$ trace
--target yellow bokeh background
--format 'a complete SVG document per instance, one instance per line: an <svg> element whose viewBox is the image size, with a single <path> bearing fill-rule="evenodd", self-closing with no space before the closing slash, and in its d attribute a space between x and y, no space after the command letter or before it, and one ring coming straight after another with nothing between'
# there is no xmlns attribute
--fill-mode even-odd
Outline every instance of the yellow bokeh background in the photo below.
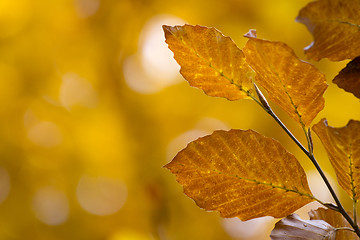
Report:
<svg viewBox="0 0 360 240"><path fill-rule="evenodd" d="M257 29L258 37L285 42L291 46L299 57L306 60L302 49L312 41L312 37L304 26L294 21L299 10L310 1L234 0L182 1L166 0L12 0L0 0L0 239L102 239L109 240L256 239L267 239L276 220L269 217L243 223L237 219L221 219L217 213L210 213L198 208L192 200L186 197L170 172L162 168L190 141L219 129L252 129L279 140L287 149L295 154L308 173L312 186L324 201L332 201L323 185L317 185L319 178L304 155L273 120L254 103L248 100L231 102L224 99L207 97L201 90L191 88L178 72L179 69L165 43L161 26L188 23L215 27L233 39L242 48L246 40L242 36L250 29ZM335 63L323 60L314 63L327 77L329 88L325 94L326 106L314 122L326 116L331 126L344 126L349 119L360 119L360 102L354 96L336 87L331 81L347 62ZM336 180L321 144L314 135L315 151L324 169L336 185ZM299 126L274 105L278 114L303 143L305 139ZM342 190L337 189L347 208L351 203ZM303 217L309 207L298 211Z"/></svg>

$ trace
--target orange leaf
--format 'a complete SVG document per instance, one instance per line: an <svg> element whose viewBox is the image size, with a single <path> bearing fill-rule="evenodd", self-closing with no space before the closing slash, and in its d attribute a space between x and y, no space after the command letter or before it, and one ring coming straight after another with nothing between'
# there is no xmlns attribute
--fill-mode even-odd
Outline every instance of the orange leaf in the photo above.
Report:
<svg viewBox="0 0 360 240"><path fill-rule="evenodd" d="M249 38L243 51L246 57L246 61L256 71L256 82L268 92L269 98L282 108L294 119L304 126L309 126L314 118L324 108L324 101L323 94L327 87L326 80L323 74L314 66L298 59L292 49L285 44L280 42L274 42L256 38L256 33L251 31L245 36Z"/></svg>
<svg viewBox="0 0 360 240"><path fill-rule="evenodd" d="M225 131L221 130L190 143L186 148L179 152L171 162L165 166L177 177L177 181L184 187L184 193L195 201L198 206L207 210L218 210L222 217L239 217L242 221L264 216L284 217L306 204L315 200L309 188L304 171L294 156L285 150L279 142L273 139L265 137L251 130L235 130Z"/></svg>
<svg viewBox="0 0 360 240"><path fill-rule="evenodd" d="M360 98L360 57L356 57L356 58L349 62L345 68L341 70L339 74L333 79L333 83L337 84L338 86L348 92L352 93L358 98Z"/></svg>
<svg viewBox="0 0 360 240"><path fill-rule="evenodd" d="M323 220L335 228L341 228L346 227L351 229L350 225L342 215L338 212L330 209L319 208L316 210L310 210L309 215L311 220ZM336 240L353 240L358 239L357 235L353 232L346 230L338 230L336 233Z"/></svg>
<svg viewBox="0 0 360 240"><path fill-rule="evenodd" d="M360 134L359 136L360 128L360 122L358 121L350 120L346 126L341 128L336 128L328 126L326 119L322 119L321 121L313 126L313 129L320 139L327 152L331 163L336 173L338 182L351 198L356 200L359 199L359 195L360 191L359 187L360 181Z"/></svg>
<svg viewBox="0 0 360 240"><path fill-rule="evenodd" d="M274 228L270 236L272 240L311 240L333 240L338 239L336 236L336 229L326 222L322 220L304 220L300 218L297 214L292 214L287 217L282 219L276 223Z"/></svg>
<svg viewBox="0 0 360 240"><path fill-rule="evenodd" d="M339 61L347 59L352 59L360 55L360 5L358 1L350 0L318 0L310 3L301 10L296 20L304 24L312 34L315 41L305 48L305 52L310 59L319 60L322 58L327 58L333 61Z"/></svg>
<svg viewBox="0 0 360 240"><path fill-rule="evenodd" d="M214 28L209 28L201 26L196 26L188 25L171 27L163 25L163 29L165 33L166 42L173 53L175 59L181 67L180 72L190 85L201 89L209 96L223 97L229 100L236 100L246 98L250 95L253 88L252 78L254 73L247 64L243 53L230 38L225 36Z"/></svg>

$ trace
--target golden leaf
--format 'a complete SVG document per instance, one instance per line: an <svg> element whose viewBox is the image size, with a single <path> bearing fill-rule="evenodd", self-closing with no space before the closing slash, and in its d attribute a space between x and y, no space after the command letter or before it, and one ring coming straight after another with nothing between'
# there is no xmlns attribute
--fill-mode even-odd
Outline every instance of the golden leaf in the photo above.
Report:
<svg viewBox="0 0 360 240"><path fill-rule="evenodd" d="M225 131L219 130L210 135L191 142L186 148L179 152L173 160L165 166L176 176L177 180L184 188L184 193L195 201L198 206L207 210L218 210L222 217L239 217L242 221L264 216L271 216L279 218L286 216L306 204L315 200L308 186L305 173L301 166L293 155L285 150L279 142L273 139L265 137L251 130L235 130Z"/></svg>
<svg viewBox="0 0 360 240"><path fill-rule="evenodd" d="M333 83L337 84L338 86L348 92L352 93L358 98L360 98L360 57L356 57L356 58L349 62L345 68L341 70L337 76L333 79Z"/></svg>
<svg viewBox="0 0 360 240"><path fill-rule="evenodd" d="M256 82L268 92L269 98L286 111L291 117L304 126L309 126L314 118L324 108L324 101L323 94L327 87L326 80L323 74L314 66L298 59L292 49L285 44L280 42L274 42L256 38L256 33L252 30L246 35L249 39L243 50L246 60L256 73Z"/></svg>
<svg viewBox="0 0 360 240"><path fill-rule="evenodd" d="M305 52L310 59L319 60L322 58L327 58L333 61L339 61L347 59L352 59L360 55L360 5L358 1L350 0L318 0L310 3L302 9L301 9L297 18L297 21L304 24L312 34L315 41L305 48Z"/></svg>
<svg viewBox="0 0 360 240"><path fill-rule="evenodd" d="M331 163L336 173L338 181L340 185L352 199L358 200L360 191L359 187L360 181L360 134L359 136L360 128L360 122L358 121L350 120L346 126L341 128L335 128L328 125L326 119L322 119L321 121L313 126L313 129L320 139L329 157Z"/></svg>
<svg viewBox="0 0 360 240"><path fill-rule="evenodd" d="M247 64L243 53L230 38L225 36L220 32L214 28L209 28L201 26L196 26L188 25L171 27L163 25L163 29L165 33L166 42L173 53L175 59L181 67L180 72L190 85L201 89L209 96L223 97L229 100L247 99L253 88L252 78L254 73Z"/></svg>
<svg viewBox="0 0 360 240"><path fill-rule="evenodd" d="M271 240L311 240L333 240L338 239L336 236L336 229L332 226L326 222L322 220L304 220L300 218L297 214L292 214L287 217L282 219L274 225L276 226L270 234Z"/></svg>
<svg viewBox="0 0 360 240"><path fill-rule="evenodd" d="M346 227L351 229L350 225L342 215L338 212L330 209L319 208L315 210L312 210L309 212L310 220L323 220L335 228L341 228ZM357 235L353 232L346 230L337 230L336 235L336 240L354 240L358 239Z"/></svg>

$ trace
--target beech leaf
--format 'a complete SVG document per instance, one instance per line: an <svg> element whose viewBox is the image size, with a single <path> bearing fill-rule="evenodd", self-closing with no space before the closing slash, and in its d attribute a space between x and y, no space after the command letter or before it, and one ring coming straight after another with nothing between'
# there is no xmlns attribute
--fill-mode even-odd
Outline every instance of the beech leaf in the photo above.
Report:
<svg viewBox="0 0 360 240"><path fill-rule="evenodd" d="M238 217L243 221L258 217L269 216L280 218L288 215L299 208L312 201L316 200L309 189L305 173L303 169L295 157L290 153L276 140L263 136L253 130L234 130L226 131L218 130L212 134L191 142L186 148L179 152L173 160L165 166L176 176L178 182L183 186L185 194L194 200L199 207L211 211L219 211L222 217Z"/></svg>
<svg viewBox="0 0 360 240"><path fill-rule="evenodd" d="M352 59L360 55L360 5L358 1L350 0L319 0L310 3L302 9L301 9L297 18L297 21L303 23L313 35L314 41L309 46L305 48L305 52L309 58L316 60L324 58L334 61L339 61L347 59Z"/></svg>
<svg viewBox="0 0 360 240"><path fill-rule="evenodd" d="M202 89L208 96L223 97L229 100L235 100L249 98L249 94L253 91L253 85L252 80L254 73L245 60L244 54L229 37L225 36L220 32L214 28L210 28L201 26L186 25L182 26L162 26L165 33L166 42L173 53L175 59L181 67L180 72L184 78L188 81L190 85Z"/></svg>
<svg viewBox="0 0 360 240"><path fill-rule="evenodd" d="M360 192L359 186L360 182L360 134L359 136L360 128L360 122L358 121L350 120L346 126L341 128L336 128L329 126L326 119L323 119L312 127L314 131L320 139L329 157L331 163L335 171L339 184L352 199L359 200Z"/></svg>
<svg viewBox="0 0 360 240"><path fill-rule="evenodd" d="M284 43L258 39L254 30L245 35L249 39L243 50L248 63L256 73L256 80L257 84L264 88L268 93L269 98L287 112L291 117L304 126L309 126L318 113L324 108L324 101L323 94L327 87L326 80L323 74L314 66L308 63L301 61L295 54L291 48Z"/></svg>
<svg viewBox="0 0 360 240"><path fill-rule="evenodd" d="M347 228L352 229L350 225L342 215L338 212L330 209L318 208L318 209L309 211L309 215L311 220L323 220L328 223L333 227L338 229L339 228ZM336 233L336 240L354 240L358 239L357 235L354 232L346 230L337 230Z"/></svg>
<svg viewBox="0 0 360 240"><path fill-rule="evenodd" d="M297 214L292 214L287 217L282 219L276 223L274 228L270 236L272 240L311 240L333 240L337 239L336 236L336 229L326 222L322 220L304 220L300 218Z"/></svg>
<svg viewBox="0 0 360 240"><path fill-rule="evenodd" d="M360 57L356 57L356 58L349 62L345 68L341 70L337 76L333 79L333 83L337 84L340 88L344 89L344 90L353 94L358 98L360 98Z"/></svg>

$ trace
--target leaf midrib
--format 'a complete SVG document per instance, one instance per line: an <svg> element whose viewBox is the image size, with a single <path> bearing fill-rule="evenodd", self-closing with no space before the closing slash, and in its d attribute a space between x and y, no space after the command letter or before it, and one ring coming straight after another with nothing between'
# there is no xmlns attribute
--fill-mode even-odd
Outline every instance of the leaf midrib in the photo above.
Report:
<svg viewBox="0 0 360 240"><path fill-rule="evenodd" d="M355 200L357 200L356 186L354 176L353 167L352 150L352 143L350 143L349 146L349 152L348 156L349 162L349 171L351 187L352 192L354 201Z"/></svg>
<svg viewBox="0 0 360 240"><path fill-rule="evenodd" d="M360 25L358 24L345 21L339 20L331 20L331 19L328 21L332 21L337 22L341 24L344 24L359 28L360 28Z"/></svg>
<svg viewBox="0 0 360 240"><path fill-rule="evenodd" d="M293 107L296 114L298 116L299 122L304 128L305 126L305 125L302 119L302 117L300 113L298 111L298 106L294 103L293 99L289 93L278 72L277 69L272 63L264 52L263 53L261 46L259 49L258 47L256 48L260 51L259 52L264 59L266 59L269 64L270 68L277 78L283 88L284 91L290 101L290 103ZM256 44L257 46L257 43Z"/></svg>
<svg viewBox="0 0 360 240"><path fill-rule="evenodd" d="M360 28L360 24L350 22L338 19L313 19L314 22L319 23L328 23L326 22L335 23L342 24L352 26L350 27L355 27Z"/></svg>
<svg viewBox="0 0 360 240"><path fill-rule="evenodd" d="M227 173L221 171L216 169L210 169L202 168L193 164L191 164L192 168L200 171L205 173L209 171L209 170L213 172L213 173L225 175L225 176L235 178L240 180L245 181L251 182L255 184L264 185L269 187L278 189L282 190L286 192L292 192L308 198L319 202L322 203L321 201L314 196L310 194L294 189L286 188L285 186L275 185L274 184L270 182L271 183L262 182L255 179L251 179L239 176L239 175ZM181 166L187 168L191 166L179 163L177 164Z"/></svg>

